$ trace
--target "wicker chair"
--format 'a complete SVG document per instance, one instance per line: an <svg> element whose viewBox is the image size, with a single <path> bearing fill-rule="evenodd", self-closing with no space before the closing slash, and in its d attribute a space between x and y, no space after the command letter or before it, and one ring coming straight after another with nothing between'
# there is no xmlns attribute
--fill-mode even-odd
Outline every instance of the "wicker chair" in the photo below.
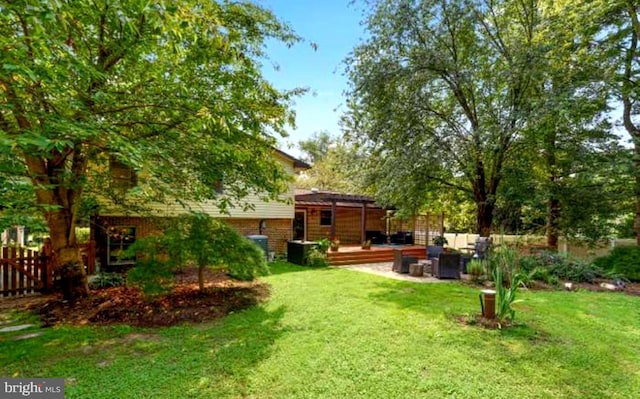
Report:
<svg viewBox="0 0 640 399"><path fill-rule="evenodd" d="M417 263L418 259L415 257L402 254L402 250L398 249L394 249L394 262L392 267L392 271L399 273L409 273L410 268L410 264Z"/></svg>
<svg viewBox="0 0 640 399"><path fill-rule="evenodd" d="M484 259L490 250L492 243L492 237L478 237L475 242L474 247L474 253L473 258L478 259Z"/></svg>
<svg viewBox="0 0 640 399"><path fill-rule="evenodd" d="M436 258L431 258L432 274L433 276L440 279L446 278L455 279L460 279L460 253L442 253Z"/></svg>

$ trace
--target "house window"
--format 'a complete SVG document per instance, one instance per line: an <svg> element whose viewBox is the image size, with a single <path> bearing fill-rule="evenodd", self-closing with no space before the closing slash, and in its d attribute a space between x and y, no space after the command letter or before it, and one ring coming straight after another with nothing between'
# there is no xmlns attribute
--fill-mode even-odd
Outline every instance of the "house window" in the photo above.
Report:
<svg viewBox="0 0 640 399"><path fill-rule="evenodd" d="M109 164L111 175L111 183L112 187L120 189L129 189L135 187L137 184L137 175L133 169L128 165L120 161L114 157L111 157Z"/></svg>
<svg viewBox="0 0 640 399"><path fill-rule="evenodd" d="M320 225L323 226L331 226L332 218L332 211L330 210L321 210L320 213Z"/></svg>
<svg viewBox="0 0 640 399"><path fill-rule="evenodd" d="M135 263L135 256L126 252L127 249L135 242L136 234L136 227L129 227L117 226L115 227L109 227L107 231L107 259L109 265L129 265Z"/></svg>
<svg viewBox="0 0 640 399"><path fill-rule="evenodd" d="M214 184L214 193L219 195L224 193L224 186L222 180L216 180Z"/></svg>

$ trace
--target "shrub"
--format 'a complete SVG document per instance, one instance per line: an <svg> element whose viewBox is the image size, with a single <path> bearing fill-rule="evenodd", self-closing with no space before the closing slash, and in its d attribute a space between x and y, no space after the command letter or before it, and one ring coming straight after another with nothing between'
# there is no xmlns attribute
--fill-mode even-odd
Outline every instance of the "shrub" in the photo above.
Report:
<svg viewBox="0 0 640 399"><path fill-rule="evenodd" d="M522 280L529 285L528 283L532 281L540 281L550 285L556 286L559 284L559 280L557 276L551 274L550 269L540 266L535 268L527 273L527 281Z"/></svg>
<svg viewBox="0 0 640 399"><path fill-rule="evenodd" d="M623 246L614 248L608 256L601 257L597 258L594 262L595 265L603 270L609 275L623 276L630 281L640 281L640 246Z"/></svg>
<svg viewBox="0 0 640 399"><path fill-rule="evenodd" d="M204 268L225 269L231 277L242 280L253 280L256 276L268 273L266 258L263 250L254 242L241 235L231 227L205 214L194 214L174 219L162 236L153 237L137 240L129 249L130 253L136 255L136 266L128 273L127 278L135 285L141 287L146 294L160 293L168 288L172 281L172 271L190 261L194 262L198 268L198 281L200 290L204 288Z"/></svg>
<svg viewBox="0 0 640 399"><path fill-rule="evenodd" d="M118 273L114 273L102 272L88 277L88 282L90 289L99 289L120 286L124 284L125 280L123 276Z"/></svg>
<svg viewBox="0 0 640 399"><path fill-rule="evenodd" d="M549 269L550 273L558 278L575 282L592 282L598 277L602 276L602 271L595 265L576 258L574 258L567 254L550 252L542 252L539 256L544 266Z"/></svg>
<svg viewBox="0 0 640 399"><path fill-rule="evenodd" d="M597 278L603 276L603 272L601 268L591 263L572 257L567 254L547 251L543 251L536 255L523 257L520 261L520 266L522 271L528 274L530 279L538 280L550 284L556 284L561 279L577 282L592 282Z"/></svg>
<svg viewBox="0 0 640 399"><path fill-rule="evenodd" d="M328 266L328 259L326 253L326 251L324 252L318 248L312 248L307 255L307 265L313 267L324 267Z"/></svg>
<svg viewBox="0 0 640 399"><path fill-rule="evenodd" d="M152 236L137 240L130 246L126 253L136 254L136 262L134 267L127 272L127 283L133 286L140 288L145 295L150 297L162 294L169 290L173 282L173 271L176 265L174 257L169 256L173 251L168 248L176 244L165 236Z"/></svg>
<svg viewBox="0 0 640 399"><path fill-rule="evenodd" d="M269 273L263 250L256 244L240 234L231 227L220 221L216 220L205 214L194 214L188 218L190 226L184 245L187 253L187 258L194 260L198 266L200 288L203 289L203 271L205 267L218 268L226 268L230 276L242 280L253 280L256 276Z"/></svg>
<svg viewBox="0 0 640 399"><path fill-rule="evenodd" d="M479 281L484 274L485 270L484 264L483 264L482 260L477 259L473 259L468 262L467 267L467 273L471 276L474 281Z"/></svg>
<svg viewBox="0 0 640 399"><path fill-rule="evenodd" d="M527 255L529 256L524 256L520 258L519 267L520 265L520 270L526 273L530 273L539 268L544 268L545 265L539 257L535 255Z"/></svg>
<svg viewBox="0 0 640 399"><path fill-rule="evenodd" d="M319 252L326 254L329 249L331 242L329 239L325 238L318 240L316 249L317 248Z"/></svg>

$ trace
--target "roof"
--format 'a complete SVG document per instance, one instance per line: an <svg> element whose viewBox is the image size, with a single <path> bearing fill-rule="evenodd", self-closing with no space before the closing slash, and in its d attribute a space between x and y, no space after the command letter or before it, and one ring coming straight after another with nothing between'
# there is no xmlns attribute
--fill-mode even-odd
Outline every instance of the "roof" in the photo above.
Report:
<svg viewBox="0 0 640 399"><path fill-rule="evenodd" d="M375 200L373 197L353 194L347 194L330 191L296 189L295 192L295 200L296 204L315 205L325 205L332 202L341 203L351 203L349 204L358 203L375 204Z"/></svg>
<svg viewBox="0 0 640 399"><path fill-rule="evenodd" d="M292 156L276 148L274 148L275 151L282 156L293 162L294 169L295 168L304 169L308 169L312 167L307 163Z"/></svg>

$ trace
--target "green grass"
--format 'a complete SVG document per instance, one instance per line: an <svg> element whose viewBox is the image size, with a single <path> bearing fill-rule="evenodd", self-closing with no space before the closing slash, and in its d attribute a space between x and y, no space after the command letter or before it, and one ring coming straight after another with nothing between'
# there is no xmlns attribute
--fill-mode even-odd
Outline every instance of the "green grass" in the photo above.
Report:
<svg viewBox="0 0 640 399"><path fill-rule="evenodd" d="M262 305L233 315L219 322L154 329L136 329L128 327L60 327L39 330L45 334L27 341L11 341L11 335L0 335L0 376L66 377L66 398L209 398L232 397L274 398L516 398L640 398L640 298L610 293L572 292L531 292L520 295L525 301L515 305L519 326L505 331L491 330L460 324L458 317L479 312L478 290L459 284L414 284L347 270L303 268L281 263L272 268L275 273L265 278L272 286L272 298Z"/></svg>

